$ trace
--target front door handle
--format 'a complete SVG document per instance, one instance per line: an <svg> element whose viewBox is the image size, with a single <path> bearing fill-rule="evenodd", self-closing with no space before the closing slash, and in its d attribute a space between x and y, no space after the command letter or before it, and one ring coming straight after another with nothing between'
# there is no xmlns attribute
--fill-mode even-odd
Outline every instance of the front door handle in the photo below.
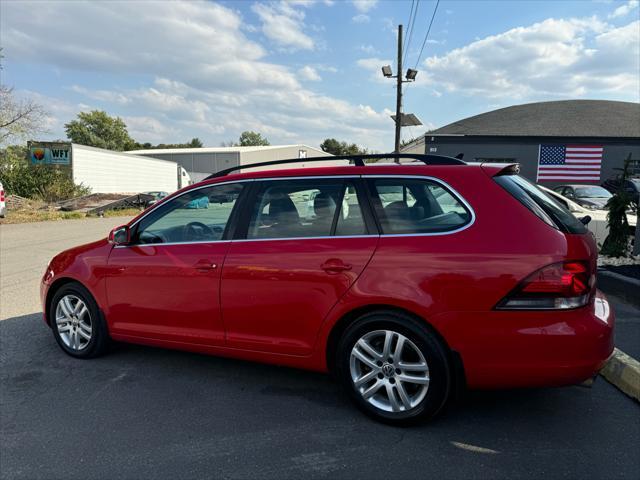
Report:
<svg viewBox="0 0 640 480"><path fill-rule="evenodd" d="M329 259L321 265L321 268L328 273L338 273L344 271L348 271L352 269L352 265L349 264L345 264L342 260L338 259Z"/></svg>
<svg viewBox="0 0 640 480"><path fill-rule="evenodd" d="M217 264L212 262L208 260L200 260L195 264L194 268L200 272L206 272L217 269Z"/></svg>

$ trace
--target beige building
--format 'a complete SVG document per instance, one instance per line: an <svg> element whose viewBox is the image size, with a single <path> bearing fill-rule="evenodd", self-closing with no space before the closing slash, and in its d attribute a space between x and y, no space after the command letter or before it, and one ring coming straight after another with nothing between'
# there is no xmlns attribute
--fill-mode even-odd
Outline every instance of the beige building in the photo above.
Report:
<svg viewBox="0 0 640 480"><path fill-rule="evenodd" d="M264 146L197 148L133 150L127 153L175 162L186 170L194 182L200 181L211 174L227 168L276 160L293 159L299 158L301 162L289 165L280 165L256 168L256 170L327 165L343 165L349 162L339 160L323 162L319 165L315 163L304 163L305 158L332 156L318 148L300 144L295 145L280 145Z"/></svg>

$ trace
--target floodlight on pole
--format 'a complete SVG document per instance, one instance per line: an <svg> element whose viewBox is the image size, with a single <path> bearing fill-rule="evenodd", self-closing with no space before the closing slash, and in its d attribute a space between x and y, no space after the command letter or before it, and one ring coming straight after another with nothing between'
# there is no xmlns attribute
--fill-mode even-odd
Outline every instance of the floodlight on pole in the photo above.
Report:
<svg viewBox="0 0 640 480"><path fill-rule="evenodd" d="M393 72L392 71L391 66L387 65L385 66L383 66L382 69L383 76L389 78L393 76Z"/></svg>
<svg viewBox="0 0 640 480"><path fill-rule="evenodd" d="M418 72L417 70L409 68L407 71L406 75L406 79L409 81L415 81L416 76Z"/></svg>

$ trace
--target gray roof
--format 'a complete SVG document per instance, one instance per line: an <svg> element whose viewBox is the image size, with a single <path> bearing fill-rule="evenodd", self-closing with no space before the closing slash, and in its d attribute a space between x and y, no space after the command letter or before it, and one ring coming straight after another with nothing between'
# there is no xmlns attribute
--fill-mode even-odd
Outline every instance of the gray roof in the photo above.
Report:
<svg viewBox="0 0 640 480"><path fill-rule="evenodd" d="M546 136L569 137L631 137L640 138L640 103L598 100L565 100L534 103L512 106L474 116L455 122L427 133L429 135L507 136Z"/></svg>

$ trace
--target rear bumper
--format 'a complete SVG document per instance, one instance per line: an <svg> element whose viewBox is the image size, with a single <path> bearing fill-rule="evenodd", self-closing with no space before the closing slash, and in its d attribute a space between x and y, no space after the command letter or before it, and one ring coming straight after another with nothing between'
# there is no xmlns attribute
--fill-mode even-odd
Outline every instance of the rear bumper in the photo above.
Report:
<svg viewBox="0 0 640 480"><path fill-rule="evenodd" d="M588 306L570 311L502 311L457 313L452 321L445 322L447 327L443 333L452 348L461 355L467 384L470 388L500 388L556 386L578 383L596 374L613 351L615 318L612 308L604 295L599 290Z"/></svg>

